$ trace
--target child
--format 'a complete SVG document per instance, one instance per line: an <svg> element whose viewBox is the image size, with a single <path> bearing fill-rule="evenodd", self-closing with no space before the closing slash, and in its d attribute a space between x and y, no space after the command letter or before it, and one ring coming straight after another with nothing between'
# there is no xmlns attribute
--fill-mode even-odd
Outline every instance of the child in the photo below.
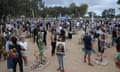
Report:
<svg viewBox="0 0 120 72"><path fill-rule="evenodd" d="M37 45L39 50L39 56L41 60L41 64L42 63L43 51L43 46L44 48L43 43L41 36L40 35L37 41Z"/></svg>
<svg viewBox="0 0 120 72"><path fill-rule="evenodd" d="M64 54L65 56L64 48L63 44L59 44L57 47L57 49L56 53L58 57L59 67L57 70L61 70L61 72L64 72Z"/></svg>
<svg viewBox="0 0 120 72"><path fill-rule="evenodd" d="M20 37L20 42L19 43L25 50L26 51L22 51L22 54L25 66L27 66L28 62L27 55L27 43L23 37L21 39Z"/></svg>

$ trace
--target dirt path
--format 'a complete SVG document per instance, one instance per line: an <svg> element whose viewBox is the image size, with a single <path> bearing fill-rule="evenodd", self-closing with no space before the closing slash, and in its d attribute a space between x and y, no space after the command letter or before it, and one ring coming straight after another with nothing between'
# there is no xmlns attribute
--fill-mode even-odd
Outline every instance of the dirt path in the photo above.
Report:
<svg viewBox="0 0 120 72"><path fill-rule="evenodd" d="M80 48L82 48L82 46L78 44L78 43L80 36L80 32L76 35L74 35L72 40L67 40L66 43L67 50L66 51L65 60L64 58L65 62L65 71L68 72L119 72L120 70L116 68L114 61L115 53L115 48L111 48L106 50L105 52L107 56L107 60L109 61L109 64L105 66L102 66L94 64L96 66L92 67L87 65L87 63L83 63L83 55L84 54L80 53ZM48 48L44 50L45 56L47 56L47 57L49 61L49 62L48 66L43 69L44 70L39 71L39 69L34 70L30 70L29 68L27 69L26 67L25 72L59 72L56 70L58 67L58 65L57 56L52 57L51 54L50 40L49 36L50 38L50 34L48 32L48 39L47 37L48 43ZM30 39L26 39L28 43L28 58L29 62L28 62L30 66L35 60L34 53L37 49L37 48L36 44L32 43L32 40ZM0 61L0 72L7 72L6 67L6 61L2 61L1 63Z"/></svg>

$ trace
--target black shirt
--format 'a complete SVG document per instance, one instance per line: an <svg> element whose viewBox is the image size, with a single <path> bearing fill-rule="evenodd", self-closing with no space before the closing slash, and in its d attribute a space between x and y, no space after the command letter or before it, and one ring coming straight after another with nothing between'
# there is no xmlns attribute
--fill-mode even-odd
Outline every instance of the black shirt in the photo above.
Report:
<svg viewBox="0 0 120 72"><path fill-rule="evenodd" d="M47 40L46 39L47 33L46 31L42 31L44 32L43 37L43 41Z"/></svg>
<svg viewBox="0 0 120 72"><path fill-rule="evenodd" d="M120 38L119 36L116 40L116 48L119 53L120 51Z"/></svg>
<svg viewBox="0 0 120 72"><path fill-rule="evenodd" d="M21 57L22 57L21 51L22 49L20 45L18 44L14 45L9 45L9 49L11 53L11 50L13 54L12 55L12 56L20 58Z"/></svg>
<svg viewBox="0 0 120 72"><path fill-rule="evenodd" d="M38 36L38 30L39 29L35 28L33 34L34 32L34 36Z"/></svg>
<svg viewBox="0 0 120 72"><path fill-rule="evenodd" d="M116 31L114 30L113 29L112 36L113 37L117 37Z"/></svg>

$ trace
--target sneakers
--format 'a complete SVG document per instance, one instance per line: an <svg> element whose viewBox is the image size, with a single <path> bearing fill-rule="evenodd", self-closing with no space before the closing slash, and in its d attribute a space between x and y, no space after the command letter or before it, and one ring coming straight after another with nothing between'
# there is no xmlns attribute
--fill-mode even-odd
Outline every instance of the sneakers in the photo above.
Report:
<svg viewBox="0 0 120 72"><path fill-rule="evenodd" d="M23 69L26 69L28 67L25 65L24 64Z"/></svg>
<svg viewBox="0 0 120 72"><path fill-rule="evenodd" d="M60 72L64 72L64 69L61 70L60 66L57 70L58 72L60 69Z"/></svg>
<svg viewBox="0 0 120 72"><path fill-rule="evenodd" d="M8 72L13 72L13 69L8 69Z"/></svg>

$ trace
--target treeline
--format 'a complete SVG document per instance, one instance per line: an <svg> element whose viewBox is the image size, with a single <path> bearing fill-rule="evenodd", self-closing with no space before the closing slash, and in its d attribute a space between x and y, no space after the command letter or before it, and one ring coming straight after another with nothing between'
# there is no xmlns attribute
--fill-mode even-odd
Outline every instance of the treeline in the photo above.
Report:
<svg viewBox="0 0 120 72"><path fill-rule="evenodd" d="M41 15L43 17L49 16L54 17L61 15L64 16L66 15L78 17L82 17L86 14L88 7L88 5L87 4L83 4L79 6L76 6L75 3L72 3L72 5L71 3L69 7L58 7L60 6L52 7L47 7L40 11L39 15Z"/></svg>
<svg viewBox="0 0 120 72"><path fill-rule="evenodd" d="M16 17L23 15L27 16L28 17L33 16L31 15L33 8L35 13L39 12L38 2L39 3L40 3L39 7L40 6L44 5L41 3L41 0L0 0L0 19L3 19L7 17L7 16Z"/></svg>
<svg viewBox="0 0 120 72"><path fill-rule="evenodd" d="M8 16L13 17L17 17L23 15L27 17L33 17L33 14L35 18L36 17L40 16L44 17L48 16L55 17L61 14L62 15L70 15L78 17L78 16L83 17L87 11L88 7L88 6L87 4L83 4L79 6L76 6L75 3L72 3L68 6L70 7L44 7L44 2L41 1L43 0L0 0L0 19L3 19L7 17Z"/></svg>

